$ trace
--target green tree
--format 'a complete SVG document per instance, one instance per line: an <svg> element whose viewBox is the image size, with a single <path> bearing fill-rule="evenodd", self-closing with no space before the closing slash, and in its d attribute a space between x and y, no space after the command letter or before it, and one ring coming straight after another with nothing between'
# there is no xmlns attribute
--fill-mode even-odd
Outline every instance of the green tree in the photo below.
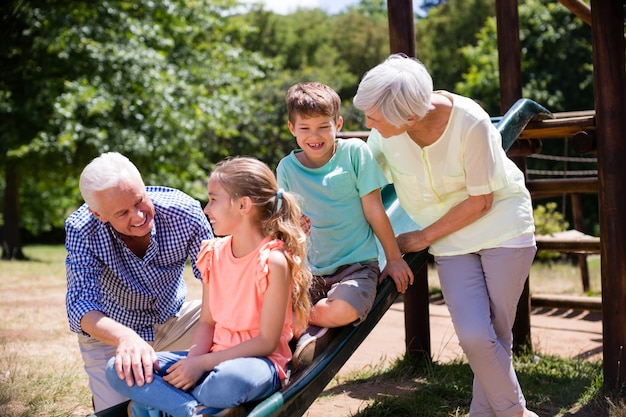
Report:
<svg viewBox="0 0 626 417"><path fill-rule="evenodd" d="M80 201L76 188L76 176L87 161L103 151L114 150L127 154L146 175L146 183L161 183L180 188L196 196L204 196L204 191L197 180L203 178L211 162L206 160L203 150L211 147L212 135L229 138L237 135L232 121L250 114L251 85L264 75L266 62L257 55L230 41L246 30L231 18L236 3L232 0L157 0L149 2L32 0L2 4L2 22L11 22L4 34L0 54L2 77L0 81L0 120L4 129L0 132L0 165L4 175L3 258L21 257L20 226L36 232L60 226L65 217ZM35 198L36 203L23 204L26 196Z"/></svg>
<svg viewBox="0 0 626 417"><path fill-rule="evenodd" d="M523 87L523 96L535 100L554 112L580 110L593 108L593 89L591 43L591 32L590 28L558 2L547 0L528 0L519 6L520 37L522 56L521 68ZM499 114L499 73L498 69L495 18L491 17L478 34L478 43L462 48L463 55L470 65L461 82L456 85L457 92L479 99L491 114Z"/></svg>
<svg viewBox="0 0 626 417"><path fill-rule="evenodd" d="M433 78L435 89L453 90L456 83L462 80L463 74L467 71L469 64L460 52L462 48L476 43L476 35L484 25L487 18L495 16L495 0L446 0L437 6L429 3L427 17L418 20L415 27L417 56L429 70Z"/></svg>
<svg viewBox="0 0 626 417"><path fill-rule="evenodd" d="M522 80L522 96L537 101L553 112L585 110L594 109L591 39L591 29L581 20L559 3L548 0L528 0L519 6L520 37L522 56L521 68ZM478 99L491 115L499 115L499 76L496 37L496 21L490 17L479 33L477 45L464 47L462 51L470 65L463 81L457 84L456 90L460 93ZM527 158L527 167L532 170L544 171L563 170L588 170L594 167L588 163L562 162L531 158ZM585 229L594 232L598 219L597 195L582 195ZM577 156L568 140L543 140L542 155ZM557 209L571 218L571 214L567 207L567 199L560 199Z"/></svg>
<svg viewBox="0 0 626 417"><path fill-rule="evenodd" d="M241 41L247 48L273 60L273 71L256 86L259 108L273 109L271 116L258 114L259 124L242 126L246 134L259 137L271 131L276 132L275 127L270 127L273 116L279 116L280 120L274 117L275 124L286 127L286 116L283 112L284 94L293 83L313 80L323 82L335 89L344 101L345 130L361 130L363 126L361 114L351 108L350 100L354 96L358 83L365 72L385 58L389 52L389 37L384 0L371 0L349 8L346 12L331 16L318 9L300 9L286 16L275 14L264 10L262 6L255 6L243 17L246 25L252 28ZM265 160L272 165L278 160ZM293 145L290 140L287 145L290 150ZM283 133L290 137L285 127ZM274 148L282 151L286 148Z"/></svg>

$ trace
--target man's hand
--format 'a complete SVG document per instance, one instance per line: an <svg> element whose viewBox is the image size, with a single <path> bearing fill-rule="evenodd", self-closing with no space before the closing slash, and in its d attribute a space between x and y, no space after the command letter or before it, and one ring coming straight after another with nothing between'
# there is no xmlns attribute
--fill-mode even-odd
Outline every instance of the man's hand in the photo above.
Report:
<svg viewBox="0 0 626 417"><path fill-rule="evenodd" d="M158 369L157 357L153 348L137 334L133 332L130 332L121 338L116 350L115 363L116 373L120 379L124 379L129 387L136 383L139 387L152 382L154 369Z"/></svg>

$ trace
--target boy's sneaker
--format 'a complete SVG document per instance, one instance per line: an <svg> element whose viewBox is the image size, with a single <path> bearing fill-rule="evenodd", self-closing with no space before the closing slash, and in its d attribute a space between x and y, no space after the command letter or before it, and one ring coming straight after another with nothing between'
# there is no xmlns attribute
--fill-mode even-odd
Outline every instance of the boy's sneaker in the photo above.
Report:
<svg viewBox="0 0 626 417"><path fill-rule="evenodd" d="M310 326L305 333L304 332L298 340L292 361L294 366L297 370L302 370L309 366L313 361L328 345L331 333L328 328L322 328L315 326Z"/></svg>

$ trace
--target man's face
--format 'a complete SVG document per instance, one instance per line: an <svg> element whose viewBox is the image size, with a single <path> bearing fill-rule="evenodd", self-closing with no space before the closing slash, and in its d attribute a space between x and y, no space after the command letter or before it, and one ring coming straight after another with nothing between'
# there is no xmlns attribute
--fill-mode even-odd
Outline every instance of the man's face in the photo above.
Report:
<svg viewBox="0 0 626 417"><path fill-rule="evenodd" d="M98 212L90 209L95 216L100 220L104 222L109 222L118 233L129 236L140 237L147 235L153 227L155 210L153 205L145 190L145 188L141 182L126 181L122 181L116 186L96 193L96 197Z"/></svg>

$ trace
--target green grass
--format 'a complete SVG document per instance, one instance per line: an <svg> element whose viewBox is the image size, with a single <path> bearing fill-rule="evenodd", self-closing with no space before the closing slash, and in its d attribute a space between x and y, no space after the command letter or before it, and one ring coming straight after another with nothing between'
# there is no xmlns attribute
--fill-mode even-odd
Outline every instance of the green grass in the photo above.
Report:
<svg viewBox="0 0 626 417"><path fill-rule="evenodd" d="M471 396L472 374L468 365L460 360L444 364L401 358L386 370L370 376L351 377L342 385L341 390L350 390L349 385L362 383L371 378L376 379L377 383L396 393L376 400L356 415L362 417L405 416L438 417L463 416L468 415ZM529 352L515 358L516 371L528 402L540 416L609 416L610 404L605 398L602 392L602 366L600 362L593 362L538 355ZM401 387L405 394L397 394L398 390L392 387Z"/></svg>
<svg viewBox="0 0 626 417"><path fill-rule="evenodd" d="M56 417L85 416L91 412L91 400L75 337L68 329L64 302L65 290L64 246L28 246L23 249L31 261L0 261L0 417L24 417L31 416ZM371 384L378 393L386 393L360 412L357 416L467 416L471 392L472 374L467 364L457 361L446 363L431 362L421 363L404 358L398 360L391 366L374 368L345 376L333 382L324 395L328 396L364 384ZM613 417L626 417L626 406L620 396L602 393L602 363L529 354L516 357L515 365L528 402L534 406L540 416ZM578 268L565 264L549 266L536 265L531 272L531 291L562 294L582 294ZM592 289L599 291L599 268L591 258ZM193 298L199 297L199 285L187 275ZM438 288L436 275L432 272L428 278L434 291Z"/></svg>

